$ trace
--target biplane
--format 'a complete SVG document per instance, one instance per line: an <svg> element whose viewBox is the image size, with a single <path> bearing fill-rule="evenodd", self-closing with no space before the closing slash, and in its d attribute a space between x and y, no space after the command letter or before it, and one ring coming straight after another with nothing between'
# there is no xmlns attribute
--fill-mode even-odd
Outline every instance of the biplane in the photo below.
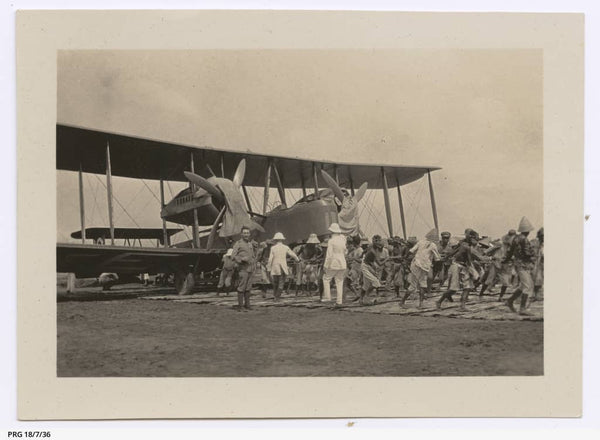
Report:
<svg viewBox="0 0 600 440"><path fill-rule="evenodd" d="M434 223L438 227L435 199L430 173L439 167L419 167L388 164L380 165L317 161L306 158L265 155L258 152L222 150L206 147L178 144L61 124L57 124L56 131L56 169L79 173L79 201L81 230L73 233L72 238L81 238L81 243L57 243L57 272L72 272L78 277L89 277L108 272L120 274L160 273L174 274L177 291L182 294L190 291L198 274L216 269L227 249L238 236L243 226L248 227L258 241L270 238L277 232L283 232L289 245L300 243L312 233L325 237L331 224L337 222L347 235L362 235L358 219L358 205L367 190L382 190L389 234L394 235L390 203L390 188L396 188L403 234L406 239L406 227L401 187L427 175ZM160 186L162 229L147 228L137 231L115 227L113 223L112 176L157 180ZM108 228L86 228L82 173L105 174L108 200ZM171 236L179 230L167 227L167 222L192 227L192 239L184 245L172 245ZM130 240L143 237L157 239L157 247L137 247L117 244L116 239ZM165 201L164 182L185 182L189 185L169 201ZM262 206L254 206L247 193L251 189L263 189ZM287 203L286 189L302 190L302 198L292 203ZM271 187L276 188L280 203L274 208L268 208ZM90 237L94 244L87 244Z"/></svg>

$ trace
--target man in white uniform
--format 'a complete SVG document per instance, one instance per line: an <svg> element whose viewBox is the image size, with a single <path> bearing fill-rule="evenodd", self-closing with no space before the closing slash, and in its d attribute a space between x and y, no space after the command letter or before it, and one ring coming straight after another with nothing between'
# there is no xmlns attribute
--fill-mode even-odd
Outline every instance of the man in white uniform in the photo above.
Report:
<svg viewBox="0 0 600 440"><path fill-rule="evenodd" d="M337 223L332 223L328 229L333 234L328 243L324 264L324 272L323 279L324 289L322 301L331 301L330 284L332 278L335 279L337 298L336 304L340 306L343 302L343 284L347 267L345 258L346 252L346 239Z"/></svg>
<svg viewBox="0 0 600 440"><path fill-rule="evenodd" d="M269 268L273 282L274 296L274 300L278 301L280 297L280 290L282 282L289 273L289 270L287 264L287 256L291 256L297 263L299 260L298 256L286 245L282 242L286 239L281 232L277 232L273 238L274 244L271 249L267 266Z"/></svg>

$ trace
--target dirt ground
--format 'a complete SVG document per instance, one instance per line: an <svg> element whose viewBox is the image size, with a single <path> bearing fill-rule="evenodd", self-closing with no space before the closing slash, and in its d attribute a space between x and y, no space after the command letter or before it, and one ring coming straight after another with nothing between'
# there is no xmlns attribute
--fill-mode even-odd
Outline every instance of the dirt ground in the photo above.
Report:
<svg viewBox="0 0 600 440"><path fill-rule="evenodd" d="M180 303L173 301L151 301L133 298L110 301L72 301L57 303L58 353L57 372L60 377L152 376L156 377L235 376L466 376L493 375L543 375L543 322L495 321L356 313L338 310L290 307L256 308L248 312L238 312L230 308L207 304Z"/></svg>

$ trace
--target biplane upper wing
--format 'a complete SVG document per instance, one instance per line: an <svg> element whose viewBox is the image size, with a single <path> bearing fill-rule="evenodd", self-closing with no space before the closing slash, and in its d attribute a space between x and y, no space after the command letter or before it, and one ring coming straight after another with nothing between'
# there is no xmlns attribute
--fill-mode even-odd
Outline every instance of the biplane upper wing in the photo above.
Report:
<svg viewBox="0 0 600 440"><path fill-rule="evenodd" d="M190 152L193 152L199 175L207 173L202 169L207 165L219 176L223 170L226 176L233 176L241 159L246 159L246 171L244 181L245 186L264 187L266 167L269 159L273 161L282 177L285 188L295 189L305 187L310 188L314 186L313 163L333 176L337 175L340 185L350 186L351 182L357 187L367 181L369 189L379 189L383 187L381 172L383 166L389 186L404 185L420 178L429 171L436 170L440 167L420 167L396 165L388 163L379 165L373 164L368 165L304 159L296 157L272 156L247 151L243 152L217 150L209 147L176 144L61 124L57 124L57 148L56 163L57 169L76 171L80 169L84 172L102 174L106 173L106 145L110 145L112 175L134 178L177 181L187 182L183 171L189 170ZM316 179L322 179L319 172ZM322 187L325 182L320 182Z"/></svg>
<svg viewBox="0 0 600 440"><path fill-rule="evenodd" d="M58 243L56 248L57 264L57 272L73 272L79 277L94 277L104 272L111 272L123 274L158 273L171 273L192 268L196 265L206 272L217 269L225 251L200 249L164 248L148 248L120 246L111 246L63 243Z"/></svg>

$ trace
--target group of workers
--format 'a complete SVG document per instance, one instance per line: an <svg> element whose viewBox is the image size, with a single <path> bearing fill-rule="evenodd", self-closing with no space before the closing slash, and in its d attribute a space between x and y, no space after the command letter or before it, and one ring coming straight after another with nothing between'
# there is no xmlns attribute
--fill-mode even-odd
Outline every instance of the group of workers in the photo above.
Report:
<svg viewBox="0 0 600 440"><path fill-rule="evenodd" d="M378 235L373 236L371 242L358 236L346 237L336 222L329 227L330 235L321 242L315 233L310 234L305 242L291 248L285 244L285 236L279 231L271 239L259 244L252 240L249 228L242 228L241 238L225 253L218 291L229 291L232 287L236 278L239 310L250 309L250 288L255 271L260 268L264 296L267 288L272 285L274 301L280 301L282 290L294 286L297 294L318 288L322 302L331 302L331 281L335 282L336 296L335 307L344 304L344 284L354 296L351 300L364 305L376 303L382 289L393 290L401 307L406 307L405 303L412 296L417 296L419 309L423 307L424 299L432 294L434 283L438 282L440 291L447 282L447 288L436 302L436 308L441 309L445 301L454 302L453 295L460 291L460 310L465 310L470 293L479 288L479 298L500 283L499 301L503 301L508 289L512 289L505 304L516 313L515 302L520 301L519 314L526 314L530 302L540 299L543 283L543 227L538 230L535 238L530 241L529 236L535 229L526 217L522 217L517 230L511 230L500 239L492 240L469 228L459 240L446 231L439 234L437 229L430 230L421 241L412 236L406 240L396 237L385 239Z"/></svg>

